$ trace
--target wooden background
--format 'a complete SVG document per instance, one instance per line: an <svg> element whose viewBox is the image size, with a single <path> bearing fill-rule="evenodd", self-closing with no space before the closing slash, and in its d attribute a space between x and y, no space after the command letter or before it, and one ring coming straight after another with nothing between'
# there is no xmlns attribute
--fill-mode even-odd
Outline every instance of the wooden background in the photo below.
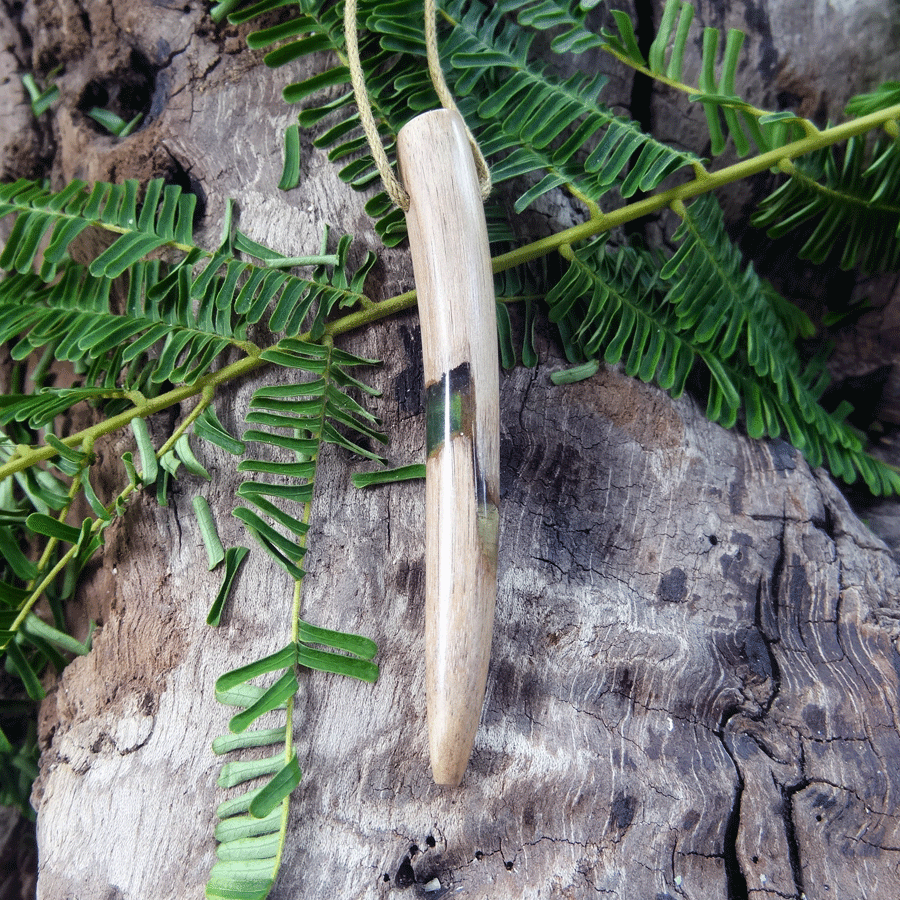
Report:
<svg viewBox="0 0 900 900"><path fill-rule="evenodd" d="M460 789L436 788L428 771L423 688L423 485L417 482L359 493L348 482L355 465L338 450L323 459L307 565L304 614L316 624L364 632L379 642L381 677L375 687L315 674L301 677L295 736L305 780L294 796L288 848L274 898L464 897L468 900L839 898L846 900L899 895L898 575L892 549L862 523L829 478L783 442L755 442L707 422L691 396L677 402L610 369L576 386L554 387L549 375L562 364L551 339L541 336L541 364L501 374L501 535L499 602L487 699L474 755ZM142 497L111 531L103 558L86 578L75 619L101 621L92 653L72 664L41 710L42 767L37 787L40 897L49 900L199 899L214 856L217 761L208 748L230 715L212 696L217 675L287 643L288 578L255 552L242 569L231 610L217 631L204 624L220 575L209 572L190 502L198 492L209 499L226 544L247 541L231 512L237 479L232 458L203 447L213 484L181 480L167 510ZM235 28L214 26L198 3L42 1L0 13L0 162L4 178L48 173L57 187L67 179L174 178L203 197L207 241L215 242L226 196L238 199L243 231L291 255L315 250L325 222L380 253L370 292L377 300L413 286L406 250L381 251L361 204L304 134L304 173L299 189L280 195L281 135L296 113L282 103L279 89L302 71L269 73ZM805 4L761 0L755 3L700 2L699 20L752 32L740 83L753 102L837 118L846 97L898 72L900 11L879 1ZM385 361L373 375L394 464L421 461L425 450L418 318L411 312L346 340L344 347ZM838 336L842 375L884 372L878 395L889 409L897 286L890 278L859 287L826 270L812 271L748 234L764 272L799 284L795 297L815 312L834 291L874 290L875 308L856 330ZM707 144L697 110L667 94L650 92L607 61L577 60L611 71L610 98L640 115L661 134L702 152ZM124 141L102 133L79 110L99 85L114 95L128 87L150 105L146 124ZM60 64L62 100L45 122L33 123L16 72ZM251 392L274 377L269 373L235 386L216 402L220 418L238 434ZM566 224L579 214L558 196L525 221L529 229ZM868 504L865 517L890 540L897 518L894 504ZM124 436L101 448L105 477L117 484ZM734 218L754 195L753 189L726 198ZM644 226L651 239L669 230L661 220ZM659 18L658 2L637 11ZM161 439L172 420L154 425Z"/></svg>

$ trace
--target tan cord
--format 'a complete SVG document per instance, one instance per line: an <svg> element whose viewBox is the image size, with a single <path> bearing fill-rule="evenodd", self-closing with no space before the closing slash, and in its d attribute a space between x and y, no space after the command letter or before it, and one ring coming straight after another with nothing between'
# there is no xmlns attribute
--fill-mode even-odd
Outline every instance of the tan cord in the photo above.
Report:
<svg viewBox="0 0 900 900"><path fill-rule="evenodd" d="M430 78L439 100L445 109L458 112L455 101L445 81L440 62L437 34L437 17L436 0L424 0L424 30L426 41L426 51ZM466 124L466 131L474 156L483 198L487 198L491 191L491 177L489 168L479 145Z"/></svg>
<svg viewBox="0 0 900 900"><path fill-rule="evenodd" d="M409 196L394 174L374 118L365 84L365 78L359 53L357 26L357 0L346 0L344 14L344 26L350 75L361 123L385 189L391 200L403 211L409 210Z"/></svg>
<svg viewBox="0 0 900 900"><path fill-rule="evenodd" d="M359 53L357 18L357 0L345 0L344 25L350 75L362 127L368 141L376 167L388 196L399 208L405 211L409 209L409 196L395 175L384 147L372 110ZM446 83L441 68L437 41L436 0L424 0L425 6L424 20L428 69L432 84L442 105L446 109L459 112ZM489 168L478 144L467 125L466 130L474 155L483 197L487 198L491 190L491 180Z"/></svg>

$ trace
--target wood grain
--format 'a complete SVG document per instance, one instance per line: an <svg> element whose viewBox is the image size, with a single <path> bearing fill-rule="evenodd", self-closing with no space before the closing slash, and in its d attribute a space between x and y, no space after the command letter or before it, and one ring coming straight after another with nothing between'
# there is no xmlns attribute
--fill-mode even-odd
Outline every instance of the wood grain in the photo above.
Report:
<svg viewBox="0 0 900 900"><path fill-rule="evenodd" d="M421 324L426 392L427 476L426 481L426 688L432 773L437 784L459 785L469 760L483 705L495 608L499 477L499 373L493 281L484 211L472 154L461 117L455 112L439 110L418 116L402 129L397 140L401 171L410 202L407 221Z"/></svg>
<svg viewBox="0 0 900 900"><path fill-rule="evenodd" d="M317 673L302 674L294 730L305 779L294 795L284 865L271 899L464 900L707 900L900 897L900 726L900 578L885 546L856 518L828 480L782 442L755 442L710 424L688 396L674 403L659 391L604 368L592 381L556 388L548 376L563 363L544 342L539 369L507 373L501 378L501 537L497 615L483 721L461 791L439 788L428 774L423 660L424 487L412 481L362 493L349 485L348 460L339 450L323 455L309 543L303 613L318 625L365 633L378 641L381 677L375 686ZM215 677L289 641L290 581L259 552L248 557L221 629L204 625L217 585L191 514L191 496L208 496L226 544L249 540L231 514L238 477L228 453L196 446L215 483L181 480L167 510L148 497L110 529L102 562L84 578L82 616L101 619L91 655L73 662L42 708L42 776L36 790L41 900L199 900L214 857L214 807L229 795L215 784L221 762L208 749L233 712L214 701ZM136 0L84 5L34 0L22 13L36 58L66 63L58 78L64 97L77 97L86 83L122 72L135 45L159 70L158 117L125 141L98 134L69 103L53 109L54 165L61 178L152 178L180 159L206 198L205 246L216 246L226 195L239 200L242 230L286 254L318 248L323 221L355 233L381 260L366 289L377 300L413 286L406 250L383 250L357 195L341 182L324 153L310 148L298 192L277 193L282 130L297 116L280 98L281 84L229 25L213 28L203 11ZM418 319L411 313L366 330L341 346L384 361L373 382L384 394L378 408L397 463L421 459L425 427ZM864 59L852 88L820 67L829 98L841 99L897 72L891 28L855 28L829 42L813 29L799 34L789 57L779 20L799 5L765 0L751 6L760 30L748 39L768 70L790 74L799 52ZM251 393L279 377L269 371L230 389L216 404L223 422L238 435ZM897 16L882 0L858 0L813 23L839 31L849 12ZM100 450L106 487L121 486L121 443ZM704 24L720 25L744 6L703 0ZM558 226L575 213L554 193L538 211ZM689 115L681 104L651 118L670 136ZM608 69L611 102L632 96L621 69ZM66 40L90 16L88 43L69 54ZM572 61L599 70L610 61L586 53ZM747 99L769 107L775 100L756 91ZM297 62L293 79L316 74Z"/></svg>

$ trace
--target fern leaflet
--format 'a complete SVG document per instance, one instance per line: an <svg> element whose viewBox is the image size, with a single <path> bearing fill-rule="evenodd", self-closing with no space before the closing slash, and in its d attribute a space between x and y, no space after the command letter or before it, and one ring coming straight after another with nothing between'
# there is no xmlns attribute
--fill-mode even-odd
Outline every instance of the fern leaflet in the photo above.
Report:
<svg viewBox="0 0 900 900"><path fill-rule="evenodd" d="M817 402L828 382L820 360L804 367L793 345L793 339L810 328L803 315L785 302L749 268L743 269L737 249L725 238L719 207L709 196L680 211L684 221L677 235L682 245L665 264L648 252L627 246L608 256L605 241L596 241L571 253L569 269L547 297L553 320L559 323L571 362L579 364L602 357L608 363L624 362L626 374L654 381L677 397L683 390L694 362L701 361L709 376L707 416L729 428L733 427L742 408L750 436L776 438L784 433L814 466L827 462L837 476L850 483L861 476L873 493L892 493L900 489L900 475L864 452L861 437L843 421L847 409L830 416ZM585 376L597 367L586 366Z"/></svg>
<svg viewBox="0 0 900 900"><path fill-rule="evenodd" d="M208 898L266 898L278 871L286 833L289 795L302 779L292 742L293 697L297 690L297 668L302 667L374 681L377 677L376 644L364 637L315 627L299 618L301 588L305 573L300 567L304 558L319 454L325 444L334 444L368 458L379 458L360 441L384 438L374 427L374 417L345 392L350 387L372 392L346 371L350 367L373 363L330 346L286 339L265 353L268 359L308 376L307 381L262 388L253 395L246 421L252 426L242 437L268 451L267 458L250 458L241 463L238 470L275 479L244 481L237 493L248 505L239 505L234 512L269 556L291 576L295 587L291 644L276 653L222 676L215 687L219 701L240 708L229 724L231 735L217 739L212 748L219 754L256 747L284 744L284 751L262 759L229 761L222 769L219 786L231 787L268 778L268 782L222 804L217 812L221 820L216 830L219 861L214 865L206 891ZM261 716L284 709L286 726L248 730ZM252 683L254 678L280 672L276 680L265 687Z"/></svg>
<svg viewBox="0 0 900 900"><path fill-rule="evenodd" d="M827 148L790 163L785 162L781 169L792 176L760 204L758 211L751 217L751 223L767 230L771 237L781 237L813 219L816 225L798 253L800 257L820 264L836 249L840 248L840 266L846 270L857 266L868 272L896 271L900 264L900 138L884 135L873 143L860 136L850 139L842 150Z"/></svg>

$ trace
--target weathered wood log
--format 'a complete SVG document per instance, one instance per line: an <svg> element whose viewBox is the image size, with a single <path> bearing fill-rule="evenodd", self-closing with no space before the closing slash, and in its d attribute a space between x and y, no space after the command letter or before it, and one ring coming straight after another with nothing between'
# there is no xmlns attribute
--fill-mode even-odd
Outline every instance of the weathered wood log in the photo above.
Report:
<svg viewBox="0 0 900 900"><path fill-rule="evenodd" d="M431 784L425 740L422 586L422 486L400 485L361 497L347 487L344 462L331 459L329 485L316 502L332 512L311 540L309 614L324 625L365 630L381 645L382 678L374 688L316 676L304 679L297 717L306 780L297 793L284 875L274 897L379 896L406 883L433 883L475 897L589 896L592 889L637 896L734 897L745 883L772 896L812 896L813 885L858 898L896 891L897 696L897 572L888 550L859 523L825 475L811 473L793 449L747 441L708 423L689 400L674 404L659 392L609 372L585 384L553 389L546 367L505 377L502 394L504 479L499 607L486 709L462 795ZM171 517L143 507L121 527L93 592L113 596L92 656L72 664L57 694L55 733L45 759L40 821L42 896L141 896L150 881L159 897L197 896L211 858L211 810L223 795L212 786L217 766L206 749L227 718L211 698L215 675L279 642L267 633L288 606L287 587L259 560L244 573L232 620L220 632L204 634L205 601L214 593L213 577L198 578L191 530L174 528ZM417 358L399 356L387 364L383 385L394 387ZM95 836L112 819L121 856ZM388 329L398 340L411 319ZM154 559L165 552L168 567L160 573Z"/></svg>
<svg viewBox="0 0 900 900"><path fill-rule="evenodd" d="M289 844L275 898L423 896L481 898L619 898L867 897L900 895L897 822L900 578L887 547L861 524L830 481L785 444L755 442L708 423L690 397L678 401L609 370L582 384L554 388L548 375L559 363L547 341L539 368L504 374L501 392L501 539L497 620L483 721L462 790L435 787L428 773L424 705L424 489L414 482L361 493L349 486L348 462L339 451L326 456L310 537L305 613L318 624L368 633L380 643L381 678L374 687L319 675L303 676L296 718L297 751L306 775L294 798ZM194 493L208 496L226 544L246 539L229 515L238 479L229 456L203 451L214 485L180 482L167 510L142 497L112 530L102 560L83 586L83 617L102 621L91 654L72 663L42 710L42 776L37 786L40 897L50 900L199 898L211 864L219 762L208 749L230 715L212 696L217 675L285 644L290 599L286 578L254 553L240 576L233 607L218 631L204 625L219 576L207 573L202 542L188 510ZM71 4L35 4L26 18L38 58L65 61L53 177L124 178L177 173L204 194L212 243L225 196L237 196L249 235L291 253L318 246L322 221L371 237L360 199L340 183L331 164L312 152L299 194L277 197L280 133L294 115L279 99L280 86L231 31L199 31L199 12L118 1L89 8L89 32ZM386 359L376 377L394 462L421 461L426 441L417 316L409 314L349 340L348 349ZM95 132L75 106L87 84L115 75L133 49L151 65L155 114L145 128L121 142ZM385 252L373 291L385 297L412 285L406 251ZM251 391L272 375L230 390L218 414L238 434ZM111 480L127 439L99 448ZM780 4L754 6L770 28ZM889 30L867 35L867 47L888 46ZM560 203L547 216L573 215Z"/></svg>

